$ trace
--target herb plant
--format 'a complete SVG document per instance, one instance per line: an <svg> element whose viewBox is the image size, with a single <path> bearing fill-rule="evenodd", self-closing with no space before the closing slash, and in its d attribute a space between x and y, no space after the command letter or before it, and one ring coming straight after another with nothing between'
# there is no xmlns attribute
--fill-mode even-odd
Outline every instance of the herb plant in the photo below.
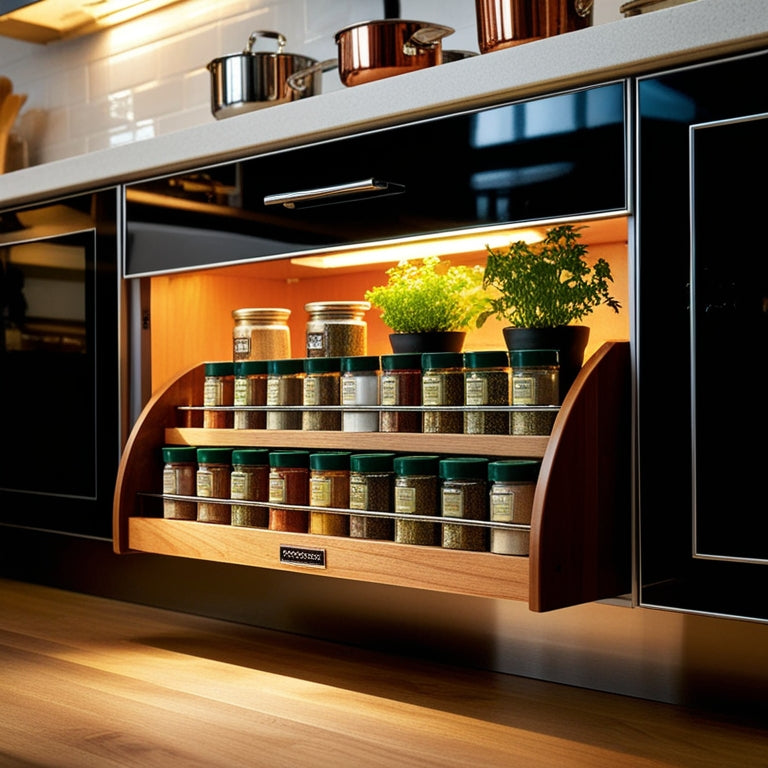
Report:
<svg viewBox="0 0 768 768"><path fill-rule="evenodd" d="M482 285L488 290L488 308L477 317L478 328L492 315L514 327L525 328L541 328L565 325L580 320L601 304L607 304L617 313L621 307L619 301L611 295L609 283L613 281L609 263L600 257L591 268L586 261L587 247L579 242L580 232L571 225L551 227L543 241L531 244L520 241L511 243L505 251L488 249L488 256Z"/></svg>
<svg viewBox="0 0 768 768"><path fill-rule="evenodd" d="M381 311L381 320L395 333L415 333L465 330L472 326L481 312L487 307L485 291L483 287L483 268L479 266L452 265L436 256L429 256L422 259L401 262L387 271L388 285L374 287L366 292L365 299Z"/></svg>

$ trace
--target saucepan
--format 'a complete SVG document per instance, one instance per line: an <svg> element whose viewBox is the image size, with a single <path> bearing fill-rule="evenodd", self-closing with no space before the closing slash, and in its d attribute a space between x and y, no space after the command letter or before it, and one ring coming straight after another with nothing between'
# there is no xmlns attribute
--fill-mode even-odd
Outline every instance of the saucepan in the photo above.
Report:
<svg viewBox="0 0 768 768"><path fill-rule="evenodd" d="M306 79L321 71L328 71L337 67L341 81L346 86L353 86L436 65L442 63L442 39L454 32L453 28L428 22L396 19L386 19L358 23L344 28L336 33L335 39L338 49L338 59L331 59L316 63L305 70L289 77L289 86L299 92L304 93L312 84Z"/></svg>
<svg viewBox="0 0 768 768"><path fill-rule="evenodd" d="M279 32L260 30L251 33L244 51L215 59L208 64L212 82L211 107L214 117L220 119L313 95L320 92L320 78L314 76L309 68L316 64L316 60L305 56L283 52L287 39ZM277 52L257 52L252 49L259 38L268 38L277 40ZM287 85L288 77L299 71L307 72L303 80L304 88L300 91Z"/></svg>

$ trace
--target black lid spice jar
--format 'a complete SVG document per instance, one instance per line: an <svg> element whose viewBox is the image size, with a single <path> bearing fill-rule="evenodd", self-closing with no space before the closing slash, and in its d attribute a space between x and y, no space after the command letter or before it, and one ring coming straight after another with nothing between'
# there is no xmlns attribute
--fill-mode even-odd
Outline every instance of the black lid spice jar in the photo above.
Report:
<svg viewBox="0 0 768 768"><path fill-rule="evenodd" d="M308 507L309 451L303 450L270 451L269 458L270 471L269 478L269 500L270 504L295 505L305 508L297 509L269 508L269 529L304 533L308 532Z"/></svg>
<svg viewBox="0 0 768 768"><path fill-rule="evenodd" d="M380 360L378 356L351 356L341 358L341 405L346 406L379 406L379 396ZM353 432L379 432L379 414L377 410L369 410L361 411L344 409L342 413L342 430Z"/></svg>
<svg viewBox="0 0 768 768"><path fill-rule="evenodd" d="M323 406L340 406L340 357L315 357L304 359L303 400L303 405L313 407L302 412L302 429L309 431L325 430L338 431L341 427L341 412L337 410L328 410Z"/></svg>
<svg viewBox="0 0 768 768"><path fill-rule="evenodd" d="M382 406L421 406L421 353L400 353L381 356L380 401ZM381 432L421 432L421 411L393 411L381 410L379 428Z"/></svg>
<svg viewBox="0 0 768 768"><path fill-rule="evenodd" d="M232 448L209 447L197 449L196 495L202 498L219 499L228 499L230 490L230 478L232 455ZM197 522L217 523L229 525L231 521L231 505L214 501L197 501Z"/></svg>
<svg viewBox="0 0 768 768"><path fill-rule="evenodd" d="M559 354L557 350L547 349L522 349L510 351L511 379L511 405L516 406L530 406L559 405ZM512 411L510 419L510 433L514 435L550 435L557 414L557 410L545 411L528 410L530 411Z"/></svg>
<svg viewBox="0 0 768 768"><path fill-rule="evenodd" d="M290 430L302 428L302 413L300 408L281 410L280 406L301 406L303 402L303 391L304 363L303 359L290 358L267 361L267 397L266 430Z"/></svg>
<svg viewBox="0 0 768 768"><path fill-rule="evenodd" d="M481 406L510 406L510 373L508 353L500 350L464 352L465 378L465 405L481 407L477 410L467 410L464 414L464 433L469 434L509 434L509 411L485 410Z"/></svg>
<svg viewBox="0 0 768 768"><path fill-rule="evenodd" d="M266 413L262 410L236 410L245 406L266 406L267 378L267 361L261 360L234 362L234 404L236 408L234 415L234 429L264 429L266 425Z"/></svg>
<svg viewBox="0 0 768 768"><path fill-rule="evenodd" d="M181 446L169 446L161 448L164 462L163 473L163 494L167 494L192 497L196 495L197 450L193 447ZM172 499L163 499L163 517L169 519L195 520L197 516L197 502Z"/></svg>
<svg viewBox="0 0 768 768"><path fill-rule="evenodd" d="M491 528L490 551L498 554L527 556L529 553L531 517L536 485L540 468L540 461L533 459L511 459L491 462L488 466L488 478L490 483L489 498L489 516L491 522L509 523L522 526L521 529Z"/></svg>
<svg viewBox="0 0 768 768"><path fill-rule="evenodd" d="M439 474L441 481L441 514L443 518L457 518L482 521L488 521L488 497L487 486L488 460L481 457L456 457L441 460L439 466ZM442 544L443 548L477 551L487 551L489 537L487 527L443 523L442 528Z"/></svg>
<svg viewBox="0 0 768 768"><path fill-rule="evenodd" d="M395 513L399 515L416 515L437 516L439 508L438 487L438 455L419 455L395 457L393 464L395 475ZM399 543L438 546L440 541L440 532L438 523L395 518L395 541Z"/></svg>
<svg viewBox="0 0 768 768"><path fill-rule="evenodd" d="M205 362L204 367L204 381L203 404L204 408L203 421L204 428L232 428L234 423L232 410L215 410L215 407L222 406L231 407L234 403L234 366L232 362Z"/></svg>
<svg viewBox="0 0 768 768"><path fill-rule="evenodd" d="M434 352L422 354L422 402L425 407L423 415L423 433L463 433L463 415L461 411L428 411L426 406L464 406L464 365L462 352Z"/></svg>
<svg viewBox="0 0 768 768"><path fill-rule="evenodd" d="M393 461L395 454L391 452L379 452L366 454L354 454L350 457L349 498L349 508L391 514L394 510L394 478ZM393 518L374 516L350 515L350 537L357 538L392 540L394 535L394 527Z"/></svg>
<svg viewBox="0 0 768 768"><path fill-rule="evenodd" d="M261 448L235 449L232 453L232 470L230 476L230 497L233 501L239 500L267 502L269 494L269 467L268 462L269 450ZM231 507L231 525L236 526L266 528L268 524L268 509L264 506L247 505L233 503Z"/></svg>
<svg viewBox="0 0 768 768"><path fill-rule="evenodd" d="M350 456L349 452L322 452L309 455L309 507L321 507L341 509L349 509L349 476ZM349 532L349 520L348 515L309 510L309 533L338 536L347 536Z"/></svg>
<svg viewBox="0 0 768 768"><path fill-rule="evenodd" d="M367 325L363 314L372 307L368 301L324 301L307 303L304 308L309 314L306 330L306 355L311 358L319 357L365 356L367 352Z"/></svg>

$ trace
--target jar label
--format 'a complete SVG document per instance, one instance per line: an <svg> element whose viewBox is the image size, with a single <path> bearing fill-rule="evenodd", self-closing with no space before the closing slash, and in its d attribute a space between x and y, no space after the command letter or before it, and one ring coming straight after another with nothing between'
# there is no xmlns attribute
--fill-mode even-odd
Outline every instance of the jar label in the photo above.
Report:
<svg viewBox="0 0 768 768"><path fill-rule="evenodd" d="M497 522L513 522L514 518L515 496L515 492L499 492L491 491L490 498L490 520Z"/></svg>
<svg viewBox="0 0 768 768"><path fill-rule="evenodd" d="M310 477L310 506L331 507L331 479L327 477Z"/></svg>
<svg viewBox="0 0 768 768"><path fill-rule="evenodd" d="M445 379L440 376L424 375L422 382L422 397L424 405L441 405L445 403Z"/></svg>
<svg viewBox="0 0 768 768"><path fill-rule="evenodd" d="M204 406L210 406L223 405L224 395L224 385L222 379L218 377L210 377L205 380L204 385Z"/></svg>
<svg viewBox="0 0 768 768"><path fill-rule="evenodd" d="M325 346L324 333L308 333L306 335L306 346L308 353L323 351ZM316 355L308 354L308 356L323 356L321 355Z"/></svg>
<svg viewBox="0 0 768 768"><path fill-rule="evenodd" d="M512 381L512 403L516 405L532 405L537 404L536 385L536 381L534 377L528 376L513 376Z"/></svg>
<svg viewBox="0 0 768 768"><path fill-rule="evenodd" d="M212 497L213 476L211 472L204 470L198 470L196 479L197 491L197 496L202 497Z"/></svg>
<svg viewBox="0 0 768 768"><path fill-rule="evenodd" d="M485 377L479 377L477 378L468 378L465 383L465 399L466 405L484 405L488 404L488 385Z"/></svg>
<svg viewBox="0 0 768 768"><path fill-rule="evenodd" d="M395 512L399 514L412 514L416 512L416 489L412 487L403 487L397 486L395 489Z"/></svg>
<svg viewBox="0 0 768 768"><path fill-rule="evenodd" d="M249 499L251 490L250 474L244 472L232 471L230 481L230 494L231 498L240 500Z"/></svg>
<svg viewBox="0 0 768 768"><path fill-rule="evenodd" d="M446 517L464 517L464 494L460 489L448 488L442 488L442 515Z"/></svg>
<svg viewBox="0 0 768 768"><path fill-rule="evenodd" d="M234 399L233 401L235 406L242 406L249 405L248 399L249 389L249 383L247 377L236 377L234 381Z"/></svg>
<svg viewBox="0 0 768 768"><path fill-rule="evenodd" d="M342 377L341 388L342 405L351 405L358 404L357 399L357 382L356 377L346 376L347 377Z"/></svg>
<svg viewBox="0 0 768 768"><path fill-rule="evenodd" d="M303 404L315 406L320 405L319 400L319 393L318 380L312 376L307 376L303 382Z"/></svg>
<svg viewBox="0 0 768 768"><path fill-rule="evenodd" d="M280 379L276 376L270 376L267 380L267 396L266 405L280 405Z"/></svg>
<svg viewBox="0 0 768 768"><path fill-rule="evenodd" d="M178 494L178 481L177 483L178 475L176 469L165 469L163 472L163 494Z"/></svg>
<svg viewBox="0 0 768 768"><path fill-rule="evenodd" d="M249 356L251 344L250 343L250 336L245 336L243 337L237 337L233 339L233 352L236 359Z"/></svg>
<svg viewBox="0 0 768 768"><path fill-rule="evenodd" d="M396 376L386 375L382 375L381 380L381 405L393 406L398 405L399 399L399 381Z"/></svg>
<svg viewBox="0 0 768 768"><path fill-rule="evenodd" d="M271 475L269 479L269 502L278 503L284 503L286 499L286 485L285 478Z"/></svg>
<svg viewBox="0 0 768 768"><path fill-rule="evenodd" d="M367 510L368 506L368 484L364 478L351 475L349 491L350 495L349 500L350 509Z"/></svg>

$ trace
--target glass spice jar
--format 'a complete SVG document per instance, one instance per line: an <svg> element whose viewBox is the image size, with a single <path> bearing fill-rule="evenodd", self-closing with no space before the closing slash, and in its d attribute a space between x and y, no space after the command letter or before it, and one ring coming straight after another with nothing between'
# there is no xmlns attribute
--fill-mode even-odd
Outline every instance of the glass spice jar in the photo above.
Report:
<svg viewBox="0 0 768 768"><path fill-rule="evenodd" d="M341 405L346 406L354 406L358 405L375 406L379 404L380 359L376 356L341 357ZM379 428L379 414L377 410L362 411L344 410L342 414L342 430L352 432L377 432Z"/></svg>
<svg viewBox="0 0 768 768"><path fill-rule="evenodd" d="M265 406L267 389L267 362L263 360L254 360L250 361L242 361L234 363L234 407L253 406ZM235 410L234 417L234 429L264 429L266 425L266 411Z"/></svg>
<svg viewBox="0 0 768 768"><path fill-rule="evenodd" d="M317 410L303 410L302 415L302 429L307 431L328 430L341 430L341 412L337 410L327 410L322 406L340 406L340 357L318 357L304 359L303 400L303 405L321 408Z"/></svg>
<svg viewBox="0 0 768 768"><path fill-rule="evenodd" d="M170 446L161 448L164 462L163 473L163 494L168 494L193 497L196 493L197 449L193 447L175 447ZM163 499L163 517L169 519L196 520L197 514L197 504L193 501L184 501L172 499Z"/></svg>
<svg viewBox="0 0 768 768"><path fill-rule="evenodd" d="M300 408L288 410L280 410L280 406L301 406L303 402L303 391L304 363L303 359L291 358L267 361L267 397L266 430L293 430L302 428L302 412Z"/></svg>
<svg viewBox="0 0 768 768"><path fill-rule="evenodd" d="M408 353L385 355L381 356L380 401L382 406L421 406L421 354ZM382 410L380 414L379 428L380 432L420 432L422 419L420 411L390 411Z"/></svg>
<svg viewBox="0 0 768 768"><path fill-rule="evenodd" d="M296 505L304 509L269 508L269 529L304 533L308 532L308 519L309 465L309 451L303 450L270 451L269 458L270 471L269 476L269 503L274 504Z"/></svg>
<svg viewBox="0 0 768 768"><path fill-rule="evenodd" d="M396 454L389 452L380 452L367 454L353 454L350 458L349 497L349 508L391 514L394 510L394 481L393 460ZM374 516L350 515L350 537L370 539L392 540L394 535L394 524L392 518Z"/></svg>
<svg viewBox="0 0 768 768"><path fill-rule="evenodd" d="M234 423L232 411L220 410L213 410L216 406L234 406L234 367L232 362L205 362L204 367L204 380L203 407L210 410L204 410L203 419L203 428L232 428Z"/></svg>
<svg viewBox="0 0 768 768"><path fill-rule="evenodd" d="M197 455L198 468L196 474L196 495L201 498L222 499L229 499L232 448L216 448L197 448ZM227 503L197 501L197 522L217 523L229 525L231 521L231 506Z"/></svg>
<svg viewBox="0 0 768 768"><path fill-rule="evenodd" d="M232 311L234 321L233 336L233 361L282 359L291 357L290 329L287 323L291 313L290 309L280 308L240 308Z"/></svg>
<svg viewBox="0 0 768 768"><path fill-rule="evenodd" d="M323 357L365 356L367 352L367 325L363 314L372 307L368 301L327 301L307 303L304 308L309 314L306 330L306 357Z"/></svg>
<svg viewBox="0 0 768 768"><path fill-rule="evenodd" d="M422 402L424 406L464 406L464 366L462 352L436 352L422 354ZM459 411L430 411L425 409L423 415L423 433L463 433L463 413Z"/></svg>
<svg viewBox="0 0 768 768"><path fill-rule="evenodd" d="M269 467L268 462L269 450L260 448L252 449L235 449L232 453L232 471L230 475L230 498L234 501L250 501L267 502L269 494ZM231 526L267 528L268 524L268 511L266 507L232 503L231 508Z"/></svg>
<svg viewBox="0 0 768 768"><path fill-rule="evenodd" d="M465 406L510 406L510 370L508 353L500 350L464 352L465 378ZM481 408L479 410L465 411L464 416L464 434L509 434L509 411L485 410Z"/></svg>
<svg viewBox="0 0 768 768"><path fill-rule="evenodd" d="M559 405L559 354L557 350L545 349L510 350L511 380L511 405L518 406ZM550 435L557 414L556 410L548 411L531 411L512 411L510 418L510 433L514 435Z"/></svg>
<svg viewBox="0 0 768 768"><path fill-rule="evenodd" d="M350 456L349 452L325 452L310 454L309 459L309 507L327 507L341 509L349 509L349 476ZM309 533L322 535L349 536L349 515L309 510Z"/></svg>
<svg viewBox="0 0 768 768"><path fill-rule="evenodd" d="M491 528L490 539L490 551L497 554L525 556L529 555L531 518L536 485L540 468L540 461L531 459L511 459L491 462L488 466L489 494L489 517L491 522L519 524L527 527L519 529Z"/></svg>
<svg viewBox="0 0 768 768"><path fill-rule="evenodd" d="M437 515L439 507L438 488L438 455L397 456L393 462L395 477L394 489L395 497L395 513L399 515L415 514L420 515ZM440 530L438 524L427 521L414 521L395 518L395 542L406 544L437 546L440 542Z"/></svg>
<svg viewBox="0 0 768 768"><path fill-rule="evenodd" d="M456 457L441 460L439 466L439 474L441 481L441 513L444 518L458 518L483 521L488 521L488 495L487 486L488 460L481 457ZM487 527L443 523L442 528L442 544L443 548L477 551L487 551L489 538Z"/></svg>

